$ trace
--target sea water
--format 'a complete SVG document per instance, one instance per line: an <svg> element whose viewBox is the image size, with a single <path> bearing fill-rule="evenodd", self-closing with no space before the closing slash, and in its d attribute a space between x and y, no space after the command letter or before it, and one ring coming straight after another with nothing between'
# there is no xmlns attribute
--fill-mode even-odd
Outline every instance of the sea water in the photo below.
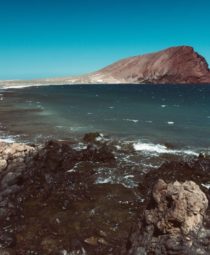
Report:
<svg viewBox="0 0 210 255"><path fill-rule="evenodd" d="M109 139L116 141L115 146L120 151L123 147L130 146L140 155L144 155L144 161L141 157L141 164L147 166L158 166L158 158L169 157L166 155L188 155L195 156L202 152L208 153L210 146L210 85L102 85L48 86L1 90L0 95L0 139L8 141L29 142L40 142L52 139L76 139L80 140L85 133L92 132L100 132ZM135 162L139 163L139 158L133 155L122 156L124 162ZM110 177L108 168L106 177L101 179L102 182ZM127 176L133 175L133 172L126 171Z"/></svg>

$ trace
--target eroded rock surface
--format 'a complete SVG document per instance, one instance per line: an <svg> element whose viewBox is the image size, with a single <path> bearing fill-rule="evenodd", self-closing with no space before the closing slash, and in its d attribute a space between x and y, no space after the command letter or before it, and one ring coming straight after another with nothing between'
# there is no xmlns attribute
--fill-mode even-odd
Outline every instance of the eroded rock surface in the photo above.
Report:
<svg viewBox="0 0 210 255"><path fill-rule="evenodd" d="M13 169L15 167L25 167L25 163L26 157L32 156L35 152L35 148L34 147L23 144L20 144L16 143L10 144L2 142L0 142L0 172L5 170L5 169L9 168Z"/></svg>
<svg viewBox="0 0 210 255"><path fill-rule="evenodd" d="M203 222L208 206L208 201L206 195L201 190L198 185L191 181L186 181L182 183L176 181L168 184L160 179L153 188L151 200L142 220L139 224L139 230L131 237L132 248L124 254L154 254L158 255L163 254L209 254L210 248L208 240L210 236L209 231L205 230L203 226Z"/></svg>
<svg viewBox="0 0 210 255"><path fill-rule="evenodd" d="M201 191L198 185L191 181L187 181L183 183L177 181L173 183L166 184L163 180L159 180L155 186L153 190L153 198L157 205L156 209L146 210L145 215L145 220L148 225L152 224L156 226L158 230L165 234L167 233L174 234L182 234L187 235L191 232L197 233L201 227L203 223L203 219L208 206L208 201L205 194Z"/></svg>

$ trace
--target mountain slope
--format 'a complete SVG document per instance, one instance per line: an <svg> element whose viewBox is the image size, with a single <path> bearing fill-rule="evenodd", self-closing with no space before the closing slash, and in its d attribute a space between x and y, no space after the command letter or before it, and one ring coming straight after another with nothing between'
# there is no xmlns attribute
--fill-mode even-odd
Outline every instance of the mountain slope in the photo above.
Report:
<svg viewBox="0 0 210 255"><path fill-rule="evenodd" d="M181 46L177 47L173 47L154 53L124 59L93 73L86 75L74 77L55 78L26 81L0 81L0 87L9 87L47 85L76 84L122 84L140 84L144 83L163 84L189 84L210 83L210 71L207 62L202 56L195 52L193 48L188 46Z"/></svg>
<svg viewBox="0 0 210 255"><path fill-rule="evenodd" d="M112 76L114 79L121 80L121 82L130 83L178 83L210 83L210 71L208 68L208 64L204 58L194 51L192 47L184 46L179 47L174 47L155 53L125 59L107 67L97 73L105 76Z"/></svg>

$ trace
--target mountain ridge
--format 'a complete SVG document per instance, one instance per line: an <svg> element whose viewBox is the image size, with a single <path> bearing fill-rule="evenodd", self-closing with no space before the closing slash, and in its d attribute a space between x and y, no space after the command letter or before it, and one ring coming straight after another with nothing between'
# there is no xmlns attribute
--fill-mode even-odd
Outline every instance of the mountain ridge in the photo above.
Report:
<svg viewBox="0 0 210 255"><path fill-rule="evenodd" d="M203 56L198 53L190 46L175 46L177 47L172 47L156 52L122 59L99 70L85 75L59 78L39 79L34 80L0 81L0 88L19 87L45 85L49 85L96 84L166 84L210 84L210 70L207 62Z"/></svg>
<svg viewBox="0 0 210 255"><path fill-rule="evenodd" d="M115 63L101 70L101 72L107 73L111 72L114 77L120 76L119 73L121 73L121 79L123 76L125 80L133 83L167 83L169 82L174 84L185 83L210 83L210 71L208 67L208 64L204 57L195 52L193 48L189 46L179 46L177 47L172 47L158 52L147 54L142 55L122 60Z"/></svg>

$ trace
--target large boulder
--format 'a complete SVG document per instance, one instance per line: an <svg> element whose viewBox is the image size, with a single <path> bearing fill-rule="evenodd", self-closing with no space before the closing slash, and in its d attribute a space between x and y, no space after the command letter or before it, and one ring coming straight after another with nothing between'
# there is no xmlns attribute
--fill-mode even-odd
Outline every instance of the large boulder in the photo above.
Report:
<svg viewBox="0 0 210 255"><path fill-rule="evenodd" d="M155 185L152 191L152 196L148 204L147 209L130 237L126 247L122 254L139 255L147 255L151 254L158 255L166 255L170 254L177 255L189 255L210 254L210 243L209 239L210 235L209 231L203 227L203 221L208 205L208 201L206 195L203 193L198 185L192 181L179 182L177 181L166 184L168 183L160 179Z"/></svg>
<svg viewBox="0 0 210 255"><path fill-rule="evenodd" d="M28 157L32 157L36 153L36 149L35 147L24 144L20 144L16 143L11 144L2 142L0 142L0 172L1 172L7 169L8 170L16 168L24 168L25 166L25 162L23 161L27 160Z"/></svg>
<svg viewBox="0 0 210 255"><path fill-rule="evenodd" d="M183 183L177 181L168 184L160 179L154 187L153 192L153 198L156 204L154 209L148 210L145 211L145 218L148 225L153 224L160 231L165 234L167 233L174 234L181 234L188 235L191 231L197 233L202 225L204 216L208 206L208 201L205 194L201 190L198 185L191 181L187 181Z"/></svg>

